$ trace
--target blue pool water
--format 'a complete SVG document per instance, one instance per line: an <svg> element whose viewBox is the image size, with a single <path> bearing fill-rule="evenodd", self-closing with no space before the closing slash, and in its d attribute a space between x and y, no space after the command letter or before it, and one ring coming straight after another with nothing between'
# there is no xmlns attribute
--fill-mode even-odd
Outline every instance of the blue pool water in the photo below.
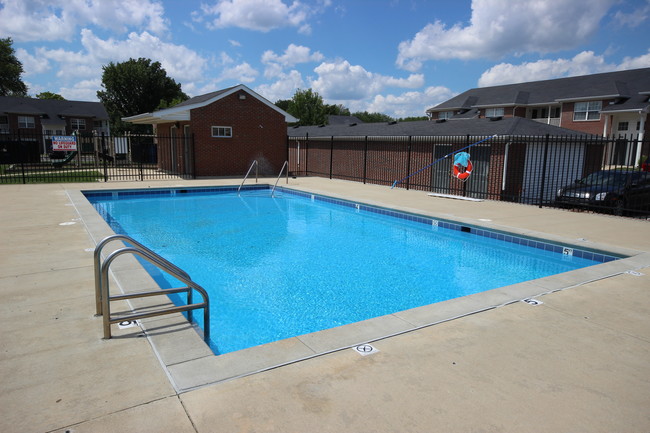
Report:
<svg viewBox="0 0 650 433"><path fill-rule="evenodd" d="M562 254L562 247L408 214L300 193L282 192L273 198L268 190L244 190L239 197L233 189L214 188L187 190L151 190L136 192L87 192L86 196L115 231L133 237L189 273L192 279L209 291L211 306L211 347L218 355L286 338L342 325L592 265L615 258L583 251L572 251L573 255ZM162 287L178 287L182 284L149 268Z"/></svg>

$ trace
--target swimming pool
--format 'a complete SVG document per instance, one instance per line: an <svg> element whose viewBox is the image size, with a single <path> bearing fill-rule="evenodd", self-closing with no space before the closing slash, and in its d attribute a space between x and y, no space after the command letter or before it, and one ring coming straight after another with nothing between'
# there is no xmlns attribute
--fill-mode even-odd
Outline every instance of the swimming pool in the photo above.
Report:
<svg viewBox="0 0 650 433"><path fill-rule="evenodd" d="M281 196L271 197L267 186L246 189L239 198L233 188L202 188L131 191L85 192L86 196L115 231L135 238L188 272L193 279L211 292L212 348L215 353L224 353L342 325L609 261L615 257L412 214L284 189ZM179 286L168 277L150 270L162 287Z"/></svg>

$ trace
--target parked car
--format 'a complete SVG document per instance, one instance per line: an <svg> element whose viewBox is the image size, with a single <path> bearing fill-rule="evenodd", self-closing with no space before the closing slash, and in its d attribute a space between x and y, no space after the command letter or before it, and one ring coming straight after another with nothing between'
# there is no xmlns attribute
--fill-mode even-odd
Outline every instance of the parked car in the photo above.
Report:
<svg viewBox="0 0 650 433"><path fill-rule="evenodd" d="M625 211L630 211L650 213L650 172L642 171L614 170L597 171L577 181L573 184L562 187L557 192L555 202L559 207L579 207L608 210L617 215L623 215Z"/></svg>

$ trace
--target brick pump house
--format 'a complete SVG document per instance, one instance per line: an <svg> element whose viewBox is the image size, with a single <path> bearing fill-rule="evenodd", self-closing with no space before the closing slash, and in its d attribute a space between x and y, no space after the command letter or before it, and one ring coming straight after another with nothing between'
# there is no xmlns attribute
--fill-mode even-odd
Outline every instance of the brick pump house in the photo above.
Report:
<svg viewBox="0 0 650 433"><path fill-rule="evenodd" d="M277 174L287 158L287 122L294 122L298 120L244 85L240 85L191 98L170 108L123 118L124 121L136 124L153 124L156 130L158 153L158 165L160 169L184 175L193 175L197 177L224 176L243 176L254 160L258 161L260 174Z"/></svg>

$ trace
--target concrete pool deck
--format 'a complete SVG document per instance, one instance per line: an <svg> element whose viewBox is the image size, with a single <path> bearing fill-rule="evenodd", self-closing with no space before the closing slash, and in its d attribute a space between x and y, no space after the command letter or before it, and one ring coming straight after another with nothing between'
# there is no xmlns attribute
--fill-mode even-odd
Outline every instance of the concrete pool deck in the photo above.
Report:
<svg viewBox="0 0 650 433"><path fill-rule="evenodd" d="M102 340L101 318L94 317L94 287L92 261L93 231L81 217L73 198L79 189L111 189L239 184L236 179L47 185L2 185L0 192L3 201L0 255L1 328L0 347L0 432L79 432L140 431L163 432L433 431L460 432L472 431L537 432L543 431L636 432L650 430L650 222L496 202L472 202L430 197L421 192L317 178L290 179L289 187L386 206L472 224L633 255L606 272L584 273L582 284L535 298L544 303L534 306L518 302L373 342L379 352L365 357L348 348L251 375L197 387L182 386L160 352L193 351L173 336L181 333L171 324L158 333L172 337L170 346L155 346L156 335L138 339L139 331L114 329L115 339ZM189 356L208 359L205 353L193 352Z"/></svg>

